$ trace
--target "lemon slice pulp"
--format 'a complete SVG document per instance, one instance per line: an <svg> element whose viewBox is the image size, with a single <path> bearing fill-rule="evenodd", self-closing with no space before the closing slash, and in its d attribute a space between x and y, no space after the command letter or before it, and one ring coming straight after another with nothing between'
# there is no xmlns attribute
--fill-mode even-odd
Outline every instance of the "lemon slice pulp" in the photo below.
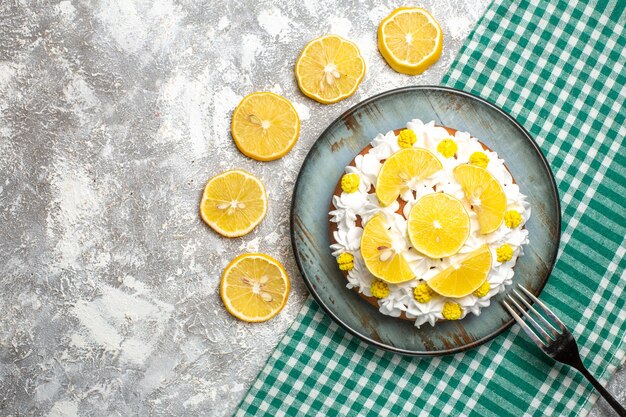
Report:
<svg viewBox="0 0 626 417"><path fill-rule="evenodd" d="M506 208L506 196L502 186L492 174L487 169L474 165L468 164L464 164L456 167L453 172L455 177L463 189L466 201L472 206L472 210L476 212L480 228L481 234L488 234L493 232L499 228L503 221Z"/></svg>
<svg viewBox="0 0 626 417"><path fill-rule="evenodd" d="M408 221L408 233L411 243L416 250L432 258L442 258L454 255L462 248L470 233L470 218L461 201L448 194L442 193L432 193L421 197L410 210Z"/></svg>
<svg viewBox="0 0 626 417"><path fill-rule="evenodd" d="M378 213L367 222L363 231L360 250L366 266L369 271L376 277L389 283L399 283L409 281L415 277L403 255L395 251L392 240L388 232L387 221L383 213Z"/></svg>
<svg viewBox="0 0 626 417"><path fill-rule="evenodd" d="M300 128L300 122L297 112L288 100L271 92L257 92L246 96L234 111L231 126L231 132L236 145L241 152L247 156L256 160L265 161L275 160L287 154L293 147L298 139Z"/></svg>
<svg viewBox="0 0 626 417"><path fill-rule="evenodd" d="M378 47L383 57L392 68L398 72L411 75L416 75L423 72L437 61L441 54L443 42L442 30L432 15L422 8L412 7L402 7L395 10L380 23L378 31Z"/></svg>
<svg viewBox="0 0 626 417"><path fill-rule="evenodd" d="M470 294L479 288L485 281L491 269L492 261L492 255L488 245L483 245L463 258L459 266L451 266L436 275L428 281L428 284L434 291L443 296L456 298L463 297Z"/></svg>
<svg viewBox="0 0 626 417"><path fill-rule="evenodd" d="M392 155L385 161L379 172L376 183L376 194L382 206L387 206L397 199L400 194L408 189L410 181L422 180L430 176L441 169L442 165L438 158L429 150L422 148L403 148Z"/></svg>
<svg viewBox="0 0 626 417"><path fill-rule="evenodd" d="M296 77L300 90L307 96L323 104L335 103L354 94L365 74L365 62L358 48L354 43L336 35L325 35L310 42L305 46L296 63L295 70Z"/></svg>
<svg viewBox="0 0 626 417"><path fill-rule="evenodd" d="M278 314L286 304L290 288L290 280L283 266L278 261L267 255L258 253L240 255L232 260L223 272L220 287L220 295L227 310L234 316L241 320L249 322L259 322L268 320Z"/></svg>
<svg viewBox="0 0 626 417"><path fill-rule="evenodd" d="M205 186L200 205L200 213L203 220L217 232L226 237L237 237L245 235L257 226L266 214L267 208L267 197L264 185L258 178L244 171L238 170L231 170L218 175L210 179Z"/></svg>

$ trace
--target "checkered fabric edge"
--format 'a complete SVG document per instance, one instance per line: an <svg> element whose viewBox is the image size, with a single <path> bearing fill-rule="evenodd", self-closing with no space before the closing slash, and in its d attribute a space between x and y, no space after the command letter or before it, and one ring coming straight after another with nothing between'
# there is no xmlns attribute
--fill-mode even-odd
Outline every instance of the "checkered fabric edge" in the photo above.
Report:
<svg viewBox="0 0 626 417"><path fill-rule="evenodd" d="M586 366L604 383L625 360L626 340L626 151L624 147L626 103L626 23L625 2L561 2L495 0L475 28L442 83L474 93L507 110L535 137L554 171L562 200L563 221L562 238L557 266L541 296L574 331ZM237 409L235 416L376 415L410 416L448 415L471 416L503 416L585 415L598 396L580 374L547 358L516 326L487 344L462 354L429 359L403 357L371 348L337 326L309 298Z"/></svg>

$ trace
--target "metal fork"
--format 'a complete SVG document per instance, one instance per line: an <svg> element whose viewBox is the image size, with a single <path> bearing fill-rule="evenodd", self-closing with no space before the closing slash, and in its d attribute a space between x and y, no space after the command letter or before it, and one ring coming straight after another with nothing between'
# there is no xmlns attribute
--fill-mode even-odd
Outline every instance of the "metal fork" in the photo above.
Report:
<svg viewBox="0 0 626 417"><path fill-rule="evenodd" d="M594 377L586 368L581 360L577 344L572 334L560 319L541 301L525 288L518 284L519 288L535 303L550 321L541 314L514 288L513 292L517 297L508 296L511 303L515 309L506 301L502 301L505 307L525 332L542 351L557 361L568 365L576 369L585 376L617 413L621 417L626 417L626 410ZM530 326L524 321L523 316L528 319ZM527 307L527 311L521 304Z"/></svg>

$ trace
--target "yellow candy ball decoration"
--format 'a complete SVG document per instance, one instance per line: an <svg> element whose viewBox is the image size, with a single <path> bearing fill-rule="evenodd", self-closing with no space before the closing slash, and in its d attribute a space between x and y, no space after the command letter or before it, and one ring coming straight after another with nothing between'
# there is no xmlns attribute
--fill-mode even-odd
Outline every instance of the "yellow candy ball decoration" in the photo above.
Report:
<svg viewBox="0 0 626 417"><path fill-rule="evenodd" d="M508 244L504 244L496 249L497 261L500 262L506 262L512 259L514 251L512 247Z"/></svg>
<svg viewBox="0 0 626 417"><path fill-rule="evenodd" d="M390 293L389 287L388 287L387 283L386 283L382 281L378 280L373 282L370 288L370 290L373 296L379 299L381 299L387 297Z"/></svg>
<svg viewBox="0 0 626 417"><path fill-rule="evenodd" d="M401 131L397 138L398 144L401 148L409 148L413 146L415 144L416 140L416 135L414 131L409 129L406 129Z"/></svg>
<svg viewBox="0 0 626 417"><path fill-rule="evenodd" d="M521 224L522 220L522 216L521 215L518 211L514 210L510 210L505 213L504 218L504 222L507 228L513 229L517 227Z"/></svg>
<svg viewBox="0 0 626 417"><path fill-rule="evenodd" d="M470 155L469 162L470 164L478 166L484 168L486 168L489 162L489 159L487 155L483 152L475 152Z"/></svg>
<svg viewBox="0 0 626 417"><path fill-rule="evenodd" d="M341 187L344 192L348 193L352 193L357 191L360 183L360 179L357 173L351 173L350 174L346 174L342 177L341 182Z"/></svg>
<svg viewBox="0 0 626 417"><path fill-rule="evenodd" d="M443 140L439 143L437 147L437 151L442 154L446 158L450 158L454 156L458 149L458 146L454 140L449 138Z"/></svg>
<svg viewBox="0 0 626 417"><path fill-rule="evenodd" d="M413 292L414 294L414 298L420 303L425 303L429 302L432 298L434 292L424 281L415 287Z"/></svg>
<svg viewBox="0 0 626 417"><path fill-rule="evenodd" d="M341 253L337 258L337 262L340 270L344 271L348 271L353 269L354 267L354 257L352 254L348 253Z"/></svg>
<svg viewBox="0 0 626 417"><path fill-rule="evenodd" d="M485 281L478 289L473 292L473 294L477 297L481 298L486 296L489 292L491 288L489 282Z"/></svg>
<svg viewBox="0 0 626 417"><path fill-rule="evenodd" d="M443 317L448 320L456 320L460 319L462 314L462 310L461 306L457 303L451 302L445 302L442 312Z"/></svg>

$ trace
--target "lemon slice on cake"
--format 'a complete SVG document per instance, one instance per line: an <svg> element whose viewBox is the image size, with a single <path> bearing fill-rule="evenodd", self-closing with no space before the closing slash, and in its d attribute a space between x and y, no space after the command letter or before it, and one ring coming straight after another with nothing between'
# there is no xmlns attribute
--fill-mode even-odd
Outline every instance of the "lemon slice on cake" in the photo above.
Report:
<svg viewBox="0 0 626 417"><path fill-rule="evenodd" d="M245 97L236 108L233 114L231 126L231 132L236 145L241 152L251 158L261 161L270 161L280 158L288 153L293 147L298 139L300 128L300 121L296 110L288 100L276 94L269 92L256 92Z"/></svg>
<svg viewBox="0 0 626 417"><path fill-rule="evenodd" d="M231 170L218 175L207 181L200 204L200 213L203 220L217 232L226 237L237 237L245 235L260 223L267 211L267 197L264 185L258 178L244 171L238 170Z"/></svg>
<svg viewBox="0 0 626 417"><path fill-rule="evenodd" d="M220 295L227 310L234 316L241 320L249 322L260 322L268 320L278 314L286 304L290 288L290 280L283 266L278 261L267 255L256 253L240 255L230 262L223 272L220 288Z"/></svg>
<svg viewBox="0 0 626 417"><path fill-rule="evenodd" d="M326 35L310 41L304 48L296 63L295 70L296 77L300 90L307 96L323 104L335 103L354 94L365 75L366 66L359 49L354 43L336 35Z"/></svg>
<svg viewBox="0 0 626 417"><path fill-rule="evenodd" d="M429 150L422 148L404 148L390 156L383 164L378 175L375 187L377 196L382 206L387 206L397 199L400 194L408 189L411 182L422 180L442 169L442 165L438 158Z"/></svg>
<svg viewBox="0 0 626 417"><path fill-rule="evenodd" d="M470 233L470 218L461 201L448 194L442 193L432 193L421 197L411 209L408 219L408 233L411 243L415 249L431 258L442 258L454 255L462 248Z"/></svg>
<svg viewBox="0 0 626 417"><path fill-rule="evenodd" d="M442 30L432 15L422 8L412 7L402 7L395 10L380 23L378 31L378 47L383 57L392 68L398 72L411 75L416 75L423 72L438 60L441 54L443 42Z"/></svg>
<svg viewBox="0 0 626 417"><path fill-rule="evenodd" d="M389 283L399 283L409 281L415 277L407 262L402 254L396 252L391 237L389 236L387 222L383 213L379 212L366 223L362 234L360 250L366 266L369 271L376 277Z"/></svg>
<svg viewBox="0 0 626 417"><path fill-rule="evenodd" d="M467 202L471 205L474 212L476 212L480 228L481 234L488 234L493 232L499 228L503 221L507 203L505 194L502 186L492 174L487 169L474 165L468 164L464 164L456 167L453 172L456 179L460 184L462 188Z"/></svg>
<svg viewBox="0 0 626 417"><path fill-rule="evenodd" d="M426 282L430 288L442 296L456 298L463 297L470 294L479 288L485 281L491 269L492 261L492 255L488 245L483 245L463 258L459 265L450 266Z"/></svg>

